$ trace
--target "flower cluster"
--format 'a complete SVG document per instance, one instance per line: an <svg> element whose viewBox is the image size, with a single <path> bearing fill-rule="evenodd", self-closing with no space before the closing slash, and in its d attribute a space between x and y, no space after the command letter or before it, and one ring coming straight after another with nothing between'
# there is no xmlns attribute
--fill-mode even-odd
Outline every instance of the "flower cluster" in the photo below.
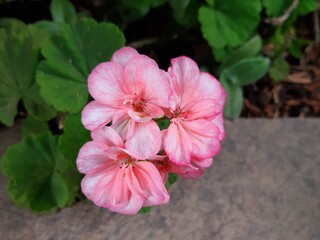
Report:
<svg viewBox="0 0 320 240"><path fill-rule="evenodd" d="M169 201L169 195L165 187L168 173L175 173L185 178L198 178L212 163L212 157L220 151L220 142L224 137L223 117L222 113L225 100L225 93L219 82L210 74L200 72L196 63L188 57L179 57L171 60L171 65L167 72L160 69L155 61L144 55L139 54L134 48L124 47L114 53L110 62L101 63L91 73L88 80L89 91L94 100L85 107L82 112L82 121L85 127L91 131L92 140L84 145L80 150L77 160L77 167L85 176L81 184L83 193L98 206L107 208L113 211L125 214L135 214L143 207L164 204ZM165 120L168 124L166 129L160 130L158 123Z"/></svg>

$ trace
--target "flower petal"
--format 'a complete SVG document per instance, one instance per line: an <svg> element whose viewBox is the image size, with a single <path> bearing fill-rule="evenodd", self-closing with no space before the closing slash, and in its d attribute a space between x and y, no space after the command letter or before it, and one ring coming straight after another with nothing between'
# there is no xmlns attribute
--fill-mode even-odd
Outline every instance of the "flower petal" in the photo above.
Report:
<svg viewBox="0 0 320 240"><path fill-rule="evenodd" d="M82 111L82 122L85 128L89 130L93 130L104 127L104 126L110 122L113 116L118 109L111 107L107 106L96 101L91 101L90 103L86 105Z"/></svg>
<svg viewBox="0 0 320 240"><path fill-rule="evenodd" d="M88 88L91 95L94 99L106 105L116 107L121 107L126 98L126 94L123 88L124 81L123 80L123 68L121 65L111 62L100 63L97 67L95 67L89 76L88 81Z"/></svg>
<svg viewBox="0 0 320 240"><path fill-rule="evenodd" d="M164 111L159 107L158 106L151 103L145 103L143 109L144 113L145 113L152 118L156 118L164 116Z"/></svg>
<svg viewBox="0 0 320 240"><path fill-rule="evenodd" d="M123 109L121 110L120 110L113 116L112 123L111 127L119 134L124 141L125 141L131 137L135 128L135 121L131 119L131 118L128 114L128 109Z"/></svg>
<svg viewBox="0 0 320 240"><path fill-rule="evenodd" d="M136 112L131 109L129 109L127 113L128 113L128 114L134 121L144 123L142 122L147 122L153 119L149 116L144 113L138 112Z"/></svg>
<svg viewBox="0 0 320 240"><path fill-rule="evenodd" d="M170 165L169 171L172 173L175 173L182 177L186 179L196 179L200 177L204 172L204 170L203 168L195 167L191 164L184 166L183 165L181 166L175 164L171 162Z"/></svg>
<svg viewBox="0 0 320 240"><path fill-rule="evenodd" d="M130 89L131 94L134 94L140 96L145 99L146 102L154 104L161 107L169 107L168 98L171 90L168 81L166 73L162 70L160 70L155 62L149 58L145 56L141 55L142 56L134 58L129 61L124 70L125 79L128 90Z"/></svg>
<svg viewBox="0 0 320 240"><path fill-rule="evenodd" d="M122 48L116 51L113 55L111 61L112 62L119 64L123 66L125 66L130 59L136 56L140 55L134 48L128 47L122 47Z"/></svg>
<svg viewBox="0 0 320 240"><path fill-rule="evenodd" d="M161 135L160 130L156 123L153 120L145 123L135 123L135 128L131 138L126 141L125 145L132 155L134 157L141 160L146 159L155 155L159 152L161 145Z"/></svg>
<svg viewBox="0 0 320 240"><path fill-rule="evenodd" d="M103 142L109 146L113 146L124 147L124 145L123 141L119 135L115 130L110 127L105 126L103 128L95 130L91 132L91 138L95 141Z"/></svg>
<svg viewBox="0 0 320 240"><path fill-rule="evenodd" d="M192 162L196 164L198 166L202 168L207 168L211 166L213 162L213 158L203 159L204 160L194 159L196 158L192 159Z"/></svg>
<svg viewBox="0 0 320 240"><path fill-rule="evenodd" d="M123 148L115 146L111 146L108 150L107 155L110 159L117 160L125 159L126 158L131 157L131 155L129 151Z"/></svg>
<svg viewBox="0 0 320 240"><path fill-rule="evenodd" d="M217 106L216 101L215 101L211 99L200 99L197 101L193 101L195 102L191 103L184 107L183 111L187 114L188 118L187 120L193 120L203 118L207 118L211 116L216 115L216 110Z"/></svg>
<svg viewBox="0 0 320 240"><path fill-rule="evenodd" d="M132 184L130 179L128 183L128 176L133 169L120 169L117 167L109 171L103 171L98 174L92 175L86 175L83 180L81 184L83 193L98 206L110 209L112 211L113 211L125 214L135 214L141 209L144 199L142 193L132 192L130 185Z"/></svg>
<svg viewBox="0 0 320 240"><path fill-rule="evenodd" d="M204 159L209 158L216 154L220 149L220 144L218 139L220 131L216 125L209 121L204 119L197 119L199 120L187 121L172 121L170 125L164 138L164 148L170 160L171 161L178 165L189 165L193 157L200 159Z"/></svg>
<svg viewBox="0 0 320 240"><path fill-rule="evenodd" d="M145 199L143 206L151 206L163 204L167 203L169 201L170 197L165 187L161 176L155 165L149 162L145 161L139 161L135 163L135 168L134 166L133 170L142 190L144 191Z"/></svg>
<svg viewBox="0 0 320 240"><path fill-rule="evenodd" d="M88 142L83 146L81 148L78 155L77 160L77 167L80 172L86 174L93 174L100 171L105 168L108 168L112 162L108 157L107 155L107 151L109 147L105 144L100 142L89 141L91 142Z"/></svg>
<svg viewBox="0 0 320 240"><path fill-rule="evenodd" d="M220 132L218 127L211 122L204 119L200 119L196 120L190 121L185 121L181 124L188 134L189 140L192 144L192 156L198 159L205 159L210 158L219 152L221 147L220 148L219 136Z"/></svg>
<svg viewBox="0 0 320 240"><path fill-rule="evenodd" d="M225 93L221 85L218 80L211 75L207 73L199 73L199 69L196 63L191 59L187 57L179 57L171 60L171 66L168 71L170 76L169 80L172 87L173 91L170 97L171 108L176 104L176 108L179 103L179 107L184 110L186 108L191 104L192 105L196 102L200 100L206 100L210 99L215 101L215 107L210 109L216 113L217 113L222 111L225 100ZM177 96L181 100L179 101L177 100Z"/></svg>
<svg viewBox="0 0 320 240"><path fill-rule="evenodd" d="M191 159L191 154L190 150L192 147L191 142L189 142L189 139L186 132L178 121L173 121L169 126L165 134L164 139L164 143L163 141L165 151L171 161L179 165L187 165L190 163Z"/></svg>
<svg viewBox="0 0 320 240"><path fill-rule="evenodd" d="M221 112L221 113L215 116L211 121L218 127L220 131L219 138L220 141L224 139L226 134L225 131L224 127L224 123L223 112Z"/></svg>
<svg viewBox="0 0 320 240"><path fill-rule="evenodd" d="M180 97L180 103L181 107L185 106L189 101L190 97L194 94L195 86L197 86L198 82L199 73L199 69L196 63L191 59L187 57L183 56L181 57L175 58L171 60L171 66L168 70L170 78L169 79L171 86L176 94Z"/></svg>

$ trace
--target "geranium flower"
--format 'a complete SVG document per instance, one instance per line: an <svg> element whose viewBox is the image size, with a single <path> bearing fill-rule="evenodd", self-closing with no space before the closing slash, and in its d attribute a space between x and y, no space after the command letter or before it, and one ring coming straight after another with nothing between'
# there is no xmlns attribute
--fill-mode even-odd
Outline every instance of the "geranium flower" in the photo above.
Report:
<svg viewBox="0 0 320 240"><path fill-rule="evenodd" d="M155 62L147 56L138 54L136 49L125 47L115 52L110 62L101 63L93 70L88 79L88 85L90 94L95 100L89 103L82 111L82 121L85 127L89 130L101 129L112 121L112 126L126 142L125 144L133 156L140 159L144 159L148 156L157 154L161 145L160 129L152 119L164 116L163 108L169 108L168 97L171 91L164 71L160 70Z"/></svg>
<svg viewBox="0 0 320 240"><path fill-rule="evenodd" d="M135 214L143 207L164 204L169 201L169 196L159 172L155 165L149 161L136 159L125 146L124 142L115 130L109 127L104 128L92 131L92 135L93 141L86 143L80 150L77 160L77 166L80 172L86 174L81 183L82 191L88 199L92 200L97 206L107 208L113 211L125 214Z"/></svg>
<svg viewBox="0 0 320 240"><path fill-rule="evenodd" d="M164 149L170 160L178 165L188 165L193 162L200 166L201 162L213 157L220 149L220 140L224 138L223 118L222 113L225 100L225 93L219 82L215 78L209 74L199 72L199 68L194 61L187 57L179 57L171 60L171 66L168 71L170 84L172 89L172 92L169 98L170 106L170 112L165 113L170 120L170 124L164 135Z"/></svg>

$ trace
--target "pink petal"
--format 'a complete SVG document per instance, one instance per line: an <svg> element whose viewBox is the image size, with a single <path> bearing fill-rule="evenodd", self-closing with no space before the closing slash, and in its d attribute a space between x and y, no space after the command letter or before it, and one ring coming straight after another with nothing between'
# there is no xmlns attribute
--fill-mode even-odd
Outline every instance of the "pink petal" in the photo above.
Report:
<svg viewBox="0 0 320 240"><path fill-rule="evenodd" d="M100 172L99 174L93 175L86 175L82 182L82 190L84 194L98 206L110 209L110 210L125 214L135 214L141 209L144 199L142 194L135 191L133 192L130 186L132 185L131 180L127 181L131 174L132 170L131 168L127 169L120 169L117 167L112 170Z"/></svg>
<svg viewBox="0 0 320 240"><path fill-rule="evenodd" d="M122 48L115 52L112 57L111 62L113 62L119 64L123 66L125 66L130 59L136 56L140 55L134 48L128 47L122 47Z"/></svg>
<svg viewBox="0 0 320 240"><path fill-rule="evenodd" d="M172 64L168 71L169 71L170 81L173 91L170 96L170 100L171 108L175 106L179 106L183 111L186 108L190 109L191 107L188 105L192 105L200 100L211 100L215 102L215 107L210 109L210 111L214 111L214 113L222 112L225 99L225 93L220 83L211 75L207 73L200 73L197 64L193 60L187 57L179 57L172 60ZM179 101L176 99L179 98Z"/></svg>
<svg viewBox="0 0 320 240"><path fill-rule="evenodd" d="M135 163L135 168L134 166L133 170L139 182L140 186L144 193L145 199L143 206L152 206L157 205L164 204L168 202L170 197L163 183L162 177L157 169L152 163L145 161L139 161Z"/></svg>
<svg viewBox="0 0 320 240"><path fill-rule="evenodd" d="M191 103L184 107L183 111L187 113L188 119L186 120L193 120L203 118L208 118L208 117L216 115L217 109L217 105L215 101L211 99L200 99L197 101L195 101Z"/></svg>
<svg viewBox="0 0 320 240"><path fill-rule="evenodd" d="M85 107L82 111L82 122L85 128L89 130L92 130L104 127L104 126L110 122L113 116L118 109L116 109L112 107L107 106L96 101L93 101L88 104Z"/></svg>
<svg viewBox="0 0 320 240"><path fill-rule="evenodd" d="M163 141L165 151L171 161L179 165L186 165L190 164L191 158L191 154L192 144L193 143L189 142L189 138L186 132L179 122L171 122L171 123L166 131L166 133L164 137L164 143Z"/></svg>
<svg viewBox="0 0 320 240"><path fill-rule="evenodd" d="M141 159L139 160L147 159L155 155L159 152L161 145L161 135L160 130L156 123L153 121L148 121L150 122L142 123L135 123L135 128L132 137L126 141L125 146L136 159Z"/></svg>
<svg viewBox="0 0 320 240"><path fill-rule="evenodd" d="M116 160L120 160L130 157L131 159L131 155L129 151L123 148L115 146L111 146L108 150L107 155L110 159Z"/></svg>
<svg viewBox="0 0 320 240"><path fill-rule="evenodd" d="M128 114L128 110L130 109L123 109L121 110L120 110L113 116L112 123L111 127L119 134L124 141L125 141L131 137L134 131L135 127L135 121L131 119L131 118Z"/></svg>
<svg viewBox="0 0 320 240"><path fill-rule="evenodd" d="M172 163L171 164L169 171L172 173L175 173L182 177L186 179L196 179L200 177L204 172L204 170L203 168L199 168L195 167L191 164L184 166L174 165L176 164Z"/></svg>
<svg viewBox="0 0 320 240"><path fill-rule="evenodd" d="M182 123L183 127L188 133L189 140L192 144L192 156L198 159L205 159L210 158L219 152L221 147L220 148L219 136L220 132L217 126L211 122L204 119L200 119L196 120L190 121L185 121Z"/></svg>
<svg viewBox="0 0 320 240"><path fill-rule="evenodd" d="M81 148L78 155L77 160L77 167L80 172L86 174L93 174L100 171L105 168L108 168L112 162L108 157L107 155L107 151L109 147L105 144L100 142L95 142L91 141L89 142L88 142L83 146Z"/></svg>
<svg viewBox="0 0 320 240"><path fill-rule="evenodd" d="M135 95L143 97L146 101L157 105L163 107L168 107L168 96L171 90L165 73L164 71L159 69L156 63L151 59L145 56L141 55L140 57L136 57L130 60L126 66L124 70L125 79L128 92Z"/></svg>
<svg viewBox="0 0 320 240"><path fill-rule="evenodd" d="M168 156L171 161L178 165L189 165L193 157L199 159L206 159L211 157L217 153L220 149L220 144L218 139L220 131L216 125L209 121L204 119L197 119L199 120L187 121L172 121L167 131L167 133L164 139L164 147L166 152Z"/></svg>
<svg viewBox="0 0 320 240"><path fill-rule="evenodd" d="M145 103L143 109L144 113L145 113L152 118L156 118L164 116L164 111L159 107L158 106L151 103Z"/></svg>
<svg viewBox="0 0 320 240"><path fill-rule="evenodd" d="M176 94L180 97L180 103L182 107L186 105L190 100L190 96L192 96L198 83L199 69L196 63L191 59L187 57L183 56L181 57L175 58L171 60L171 66L168 70L170 76L169 80L171 81L171 85Z"/></svg>
<svg viewBox="0 0 320 240"><path fill-rule="evenodd" d="M115 130L110 127L104 126L106 127L92 131L91 134L92 139L95 141L103 142L109 146L113 146L124 147L124 145L123 141L119 135Z"/></svg>
<svg viewBox="0 0 320 240"><path fill-rule="evenodd" d="M221 112L221 113L215 116L211 121L218 127L220 131L219 138L220 141L224 139L226 134L225 131L224 127L224 123L223 112Z"/></svg>
<svg viewBox="0 0 320 240"><path fill-rule="evenodd" d="M123 79L123 68L121 65L111 62L100 63L97 67L96 66L89 76L88 81L88 85L89 91L92 97L102 103L109 106L117 107L121 107L125 98L125 94L123 87L124 82Z"/></svg>
<svg viewBox="0 0 320 240"><path fill-rule="evenodd" d="M142 123L147 122L153 119L149 116L144 113L138 112L136 112L131 109L129 109L128 112L127 112L130 117L136 122L138 122Z"/></svg>
<svg viewBox="0 0 320 240"><path fill-rule="evenodd" d="M218 102L219 102L221 98L225 98L224 94L225 96L224 90L221 85L219 81L210 74L208 73L200 73L199 80L198 91L197 93L203 98L209 98L213 99ZM197 96L193 96L196 98L197 98Z"/></svg>
<svg viewBox="0 0 320 240"><path fill-rule="evenodd" d="M210 158L201 160L197 159L192 159L192 162L199 166L199 167L203 168L207 168L211 166L213 162L213 158Z"/></svg>
<svg viewBox="0 0 320 240"><path fill-rule="evenodd" d="M99 185L100 182L103 182L105 186L106 185L112 181L118 172L119 167L115 164L114 163L114 168L110 168L107 170L101 171L94 174L85 175L81 183L81 187L82 191L87 198L95 202L96 205L101 206L105 204L107 200L104 199L108 197L108 193L109 189L104 187L101 188L101 184ZM96 194L98 191L99 195Z"/></svg>

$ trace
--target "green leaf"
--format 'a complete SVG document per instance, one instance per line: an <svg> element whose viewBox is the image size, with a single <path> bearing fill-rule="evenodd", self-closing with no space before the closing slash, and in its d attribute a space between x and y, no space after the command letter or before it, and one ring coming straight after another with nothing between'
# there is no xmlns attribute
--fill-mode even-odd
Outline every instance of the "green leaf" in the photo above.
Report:
<svg viewBox="0 0 320 240"><path fill-rule="evenodd" d="M59 141L59 149L65 158L71 165L75 170L76 168L76 159L79 151L82 146L87 142L91 140L89 131L86 130L83 126L81 122L81 115L79 112L78 114L67 116L63 123L64 125L64 132Z"/></svg>
<svg viewBox="0 0 320 240"><path fill-rule="evenodd" d="M51 5L51 14L54 21L54 22L61 23L75 23L77 18L76 11L73 5L67 0L52 0Z"/></svg>
<svg viewBox="0 0 320 240"><path fill-rule="evenodd" d="M13 18L1 18L0 21L0 28L2 28L7 32L14 35L21 34L24 30L26 26L23 22L17 19Z"/></svg>
<svg viewBox="0 0 320 240"><path fill-rule="evenodd" d="M65 25L62 30L61 34L52 36L49 41L44 44L42 52L46 59L39 64L36 78L41 88L40 90L41 94L46 101L54 106L61 111L67 111L71 113L79 112L87 102L88 98L87 78L89 74L95 66L102 62L108 61L116 50L123 46L125 42L124 36L114 24L108 23L103 23L97 24L94 20L88 19L83 19L73 25Z"/></svg>
<svg viewBox="0 0 320 240"><path fill-rule="evenodd" d="M177 16L183 16L185 11L190 3L191 0L168 0L169 3L172 9L173 9Z"/></svg>
<svg viewBox="0 0 320 240"><path fill-rule="evenodd" d="M49 126L47 122L42 122L35 119L30 116L27 117L27 118L23 120L21 125L22 135L25 137L30 134L37 134L48 131L49 130Z"/></svg>
<svg viewBox="0 0 320 240"><path fill-rule="evenodd" d="M301 16L305 15L316 10L318 6L318 1L316 0L300 0L299 3L299 4L296 9L297 14Z"/></svg>
<svg viewBox="0 0 320 240"><path fill-rule="evenodd" d="M52 192L58 207L61 208L62 208L67 205L69 198L69 196L68 187L61 174L57 172L54 172L52 175L51 180L51 184Z"/></svg>
<svg viewBox="0 0 320 240"><path fill-rule="evenodd" d="M170 119L166 118L160 118L162 119L157 119L156 122L160 129L161 130L167 129L170 124Z"/></svg>
<svg viewBox="0 0 320 240"><path fill-rule="evenodd" d="M183 9L183 5L181 6L181 10L177 10L179 9L178 6L173 6L173 1L174 2L176 2L174 4L179 5L181 1L177 0L173 0L171 4L171 5L174 10L173 16L177 23L186 27L186 28L190 28L197 24L198 24L198 10L200 6L200 3L196 0L183 0L184 4L187 4L186 6L187 7ZM188 2L189 2L188 5L187 2Z"/></svg>
<svg viewBox="0 0 320 240"><path fill-rule="evenodd" d="M266 10L266 14L270 17L276 17L281 16L285 12L292 2L292 0L263 0L262 3Z"/></svg>
<svg viewBox="0 0 320 240"><path fill-rule="evenodd" d="M240 47L231 52L224 58L220 67L220 69L223 69L229 67L238 62L246 58L253 57L257 56L261 52L262 46L262 41L259 35L256 35L256 36L252 38Z"/></svg>
<svg viewBox="0 0 320 240"><path fill-rule="evenodd" d="M173 173L169 173L168 176L167 181L165 185L167 189L169 189L171 185L178 181L178 175Z"/></svg>
<svg viewBox="0 0 320 240"><path fill-rule="evenodd" d="M60 208L65 207L75 201L75 197L79 195L79 188L80 182L79 173L70 170L68 164L57 150L58 144L58 136L53 136L48 132L37 135L31 134L24 138L22 142L9 147L3 156L2 161L2 173L9 178L7 189L10 197L18 206L28 208L37 213L46 212L53 212ZM78 182L72 182L67 178L78 179Z"/></svg>
<svg viewBox="0 0 320 240"><path fill-rule="evenodd" d="M136 1L128 0L121 0L128 6L133 7L139 9L143 9L157 7L165 3L167 1L165 0L134 0Z"/></svg>
<svg viewBox="0 0 320 240"><path fill-rule="evenodd" d="M270 78L276 81L280 81L285 79L288 76L289 72L289 66L285 59L282 57L280 56L274 60L269 70L269 74Z"/></svg>
<svg viewBox="0 0 320 240"><path fill-rule="evenodd" d="M59 32L61 29L63 25L63 24L56 22L44 20L40 21L39 21L33 24L40 29L49 33L49 34L53 34Z"/></svg>
<svg viewBox="0 0 320 240"><path fill-rule="evenodd" d="M55 110L42 99L39 93L39 88L35 80L36 69L40 55L40 47L43 41L46 39L47 35L33 26L26 26L22 27L21 23L14 21L7 25L7 31L0 31L0 37L2 41L0 43L0 121L6 125L11 126L13 123L14 118L17 113L17 106L20 99L21 99L30 115L39 120L49 120L56 114Z"/></svg>
<svg viewBox="0 0 320 240"><path fill-rule="evenodd" d="M224 69L221 73L230 80L232 84L239 86L242 86L254 83L265 75L267 71L270 64L270 62L269 58L261 57L251 57L253 58L248 58L244 59L228 68Z"/></svg>
<svg viewBox="0 0 320 240"><path fill-rule="evenodd" d="M199 12L199 19L203 36L213 48L222 48L228 46L235 47L240 45L250 37L260 21L260 17L261 5L260 0L242 1L244 0L216 0L212 7L204 6L200 7Z"/></svg>
<svg viewBox="0 0 320 240"><path fill-rule="evenodd" d="M243 92L242 88L231 83L228 79L228 78L221 74L220 79L221 85L222 85L226 92L226 102L224 108L224 116L228 118L234 119L239 117L241 113L243 106Z"/></svg>
<svg viewBox="0 0 320 240"><path fill-rule="evenodd" d="M138 213L140 214L144 214L149 213L152 209L152 207L143 207L143 209L142 207Z"/></svg>

